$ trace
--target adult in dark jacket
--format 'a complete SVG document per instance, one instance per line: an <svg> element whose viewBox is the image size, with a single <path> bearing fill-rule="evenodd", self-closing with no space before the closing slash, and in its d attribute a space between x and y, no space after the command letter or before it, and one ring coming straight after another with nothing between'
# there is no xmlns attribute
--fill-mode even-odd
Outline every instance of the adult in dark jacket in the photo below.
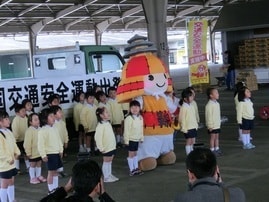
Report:
<svg viewBox="0 0 269 202"><path fill-rule="evenodd" d="M219 167L218 169L216 158L212 151L206 148L197 148L192 151L186 158L186 164L189 182L189 189L187 193L177 195L174 201L177 202L224 202L228 197L230 202L245 202L245 195L243 191L239 188L228 188L223 185L219 172Z"/></svg>
<svg viewBox="0 0 269 202"><path fill-rule="evenodd" d="M83 160L85 161L80 161L73 166L72 171L72 176L66 185L63 187L58 188L52 193L40 200L42 202L93 202L93 199L98 197L101 202L114 202L114 200L105 192L103 180L102 175L102 171L98 164L94 161L90 160ZM75 191L72 195L68 197L67 196L71 191Z"/></svg>
<svg viewBox="0 0 269 202"><path fill-rule="evenodd" d="M234 59L232 55L230 50L226 50L224 53L224 66L228 68L227 69L226 82L227 90L230 90L235 88L235 72Z"/></svg>

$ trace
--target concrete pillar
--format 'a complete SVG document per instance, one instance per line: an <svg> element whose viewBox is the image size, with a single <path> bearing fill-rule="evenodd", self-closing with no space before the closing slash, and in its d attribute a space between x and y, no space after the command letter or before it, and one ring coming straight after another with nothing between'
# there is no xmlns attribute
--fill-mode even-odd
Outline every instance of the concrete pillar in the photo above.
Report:
<svg viewBox="0 0 269 202"><path fill-rule="evenodd" d="M166 0L142 0L143 9L145 14L146 22L147 22L148 36L149 41L153 42L155 45L157 49L157 55L165 64L169 69L169 50L167 38L166 20L167 12L167 5L168 1Z"/></svg>
<svg viewBox="0 0 269 202"><path fill-rule="evenodd" d="M101 32L97 29L95 27L95 44L97 45L101 45L102 39L102 32Z"/></svg>
<svg viewBox="0 0 269 202"><path fill-rule="evenodd" d="M209 25L209 29L210 45L211 55L212 63L216 63L216 58L215 43L215 32L212 31L212 27L210 23Z"/></svg>
<svg viewBox="0 0 269 202"><path fill-rule="evenodd" d="M34 66L33 55L37 54L36 53L36 44L37 34L36 34L30 30L29 33L29 54L32 72L32 75L34 75Z"/></svg>

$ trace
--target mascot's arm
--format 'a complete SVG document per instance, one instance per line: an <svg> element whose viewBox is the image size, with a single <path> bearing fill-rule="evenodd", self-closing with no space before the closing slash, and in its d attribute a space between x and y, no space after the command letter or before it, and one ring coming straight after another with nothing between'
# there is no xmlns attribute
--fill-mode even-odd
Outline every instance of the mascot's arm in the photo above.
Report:
<svg viewBox="0 0 269 202"><path fill-rule="evenodd" d="M172 114L174 114L177 110L178 106L173 102L173 100L168 98L168 96L165 97L165 98L168 108L169 112Z"/></svg>

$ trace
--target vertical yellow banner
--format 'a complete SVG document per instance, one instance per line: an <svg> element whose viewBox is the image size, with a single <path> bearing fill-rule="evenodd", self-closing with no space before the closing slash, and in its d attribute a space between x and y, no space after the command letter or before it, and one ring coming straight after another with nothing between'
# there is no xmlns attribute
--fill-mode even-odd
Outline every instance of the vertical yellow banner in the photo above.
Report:
<svg viewBox="0 0 269 202"><path fill-rule="evenodd" d="M207 33L208 25L207 20L200 20L198 21L189 21L188 26L189 35L188 40L188 47L189 53L188 51L189 67L190 81L191 85L203 83L209 83L209 77L207 61L207 52L206 54L207 46L206 48L207 40Z"/></svg>

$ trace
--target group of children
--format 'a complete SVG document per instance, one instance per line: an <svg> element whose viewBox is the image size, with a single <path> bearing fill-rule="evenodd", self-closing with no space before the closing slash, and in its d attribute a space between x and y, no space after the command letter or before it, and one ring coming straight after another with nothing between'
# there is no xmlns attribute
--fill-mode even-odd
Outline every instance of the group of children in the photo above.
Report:
<svg viewBox="0 0 269 202"><path fill-rule="evenodd" d="M68 135L59 97L56 94L51 96L48 100L49 107L44 109L38 114L33 111L32 103L28 100L24 100L21 104L17 104L15 108L16 115L13 120L11 126L12 132L10 129L10 122L8 114L4 111L0 111L0 139L1 143L0 152L0 171L1 183L0 196L1 202L10 201L14 201L14 177L20 170L19 156L24 154L24 158L29 174L31 184L37 184L43 182L47 182L49 192L58 187L58 172L63 171L63 164L62 159L64 152L68 145ZM108 96L99 88L92 92L80 92L76 98L77 102L74 107L73 115L75 127L79 135L79 151L94 154L102 153L103 159L102 169L104 177L104 182L114 182L120 180L112 174L112 163L117 147L123 144L127 146L128 150L127 162L130 170L129 175L131 176L144 174L138 167L137 151L139 143L143 143L143 120L139 101L133 100L126 105L120 104L116 101L116 88L112 87L108 89ZM200 121L197 104L195 101L195 91L191 86L182 91L181 98L179 102L180 111L177 117L186 140L185 150L187 155L192 151L194 146ZM256 147L250 141L250 132L253 127L254 112L249 89L241 83L237 85L237 90L235 94L235 99L237 114L237 120L241 131L240 138L242 140L244 149L251 149ZM214 87L207 89L208 102L205 107L205 116L206 126L210 135L210 149L218 156L222 154L219 145L219 138L221 123L221 119L220 106L218 102L219 96L218 90ZM41 165L42 161L46 162L48 170L48 175L46 180L41 174Z"/></svg>
<svg viewBox="0 0 269 202"><path fill-rule="evenodd" d="M57 94L53 94L47 99L49 107L44 109L39 113L35 113L31 101L27 99L23 100L22 103L17 103L15 106L15 112L16 114L11 123L7 112L0 110L0 129L1 135L0 139L1 143L0 152L1 153L0 170L1 183L0 196L1 202L14 201L15 197L14 188L14 176L21 173L20 166L20 157L24 158L26 169L29 173L31 184L38 184L43 182L47 182L49 192L58 187L58 172L63 171L62 161L62 157L64 149L67 148L68 140L68 135L61 107L59 106L60 102L60 98ZM41 174L41 167L42 161L46 162L48 170L48 175L46 180Z"/></svg>
<svg viewBox="0 0 269 202"><path fill-rule="evenodd" d="M120 180L112 174L112 161L116 152L116 148L126 145L129 151L128 157L127 159L130 170L130 176L139 175L144 174L138 167L138 159L136 154L139 142L143 141L143 119L140 113L140 103L134 100L130 104L119 104L116 100L116 88L112 87L108 88L108 97L98 86L91 92L85 92L87 93L80 92L77 96L76 100L77 102L74 107L73 115L75 127L79 135L79 152L90 152L93 156L100 152L103 156L103 163L102 168L104 176L104 182L114 182Z"/></svg>
<svg viewBox="0 0 269 202"><path fill-rule="evenodd" d="M253 104L251 100L251 91L247 88L243 82L238 82L236 86L236 90L234 95L234 99L236 108L237 121L239 125L239 139L243 144L243 149L252 149L256 147L251 143L250 131L253 129L254 123L254 111ZM194 146L197 134L197 130L199 125L199 117L197 105L195 101L195 93L193 87L188 87L182 91L181 98L179 105L180 109L179 118L179 122L181 125L181 129L186 139L186 143L185 150L187 155L192 151ZM221 131L221 114L220 105L218 101L219 97L218 89L211 87L207 89L206 94L208 98L208 101L205 107L205 124L207 128L208 133L210 137L209 145L212 152L217 156L223 155L219 145L219 135Z"/></svg>

